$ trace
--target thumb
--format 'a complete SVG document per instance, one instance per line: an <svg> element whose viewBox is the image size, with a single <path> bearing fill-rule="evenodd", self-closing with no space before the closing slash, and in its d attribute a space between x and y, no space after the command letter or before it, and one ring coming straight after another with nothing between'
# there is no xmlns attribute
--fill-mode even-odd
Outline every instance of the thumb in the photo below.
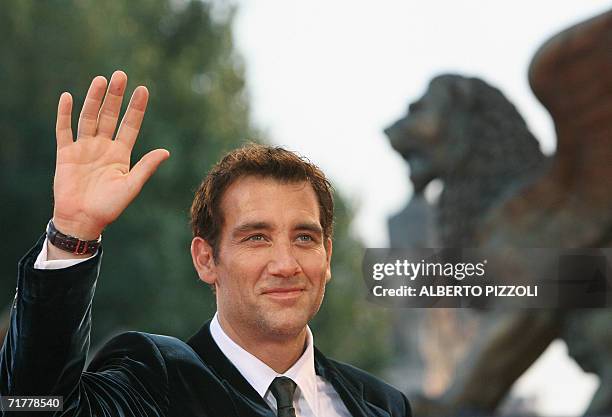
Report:
<svg viewBox="0 0 612 417"><path fill-rule="evenodd" d="M139 193L143 186L157 169L161 163L167 159L171 154L165 149L156 149L145 154L133 167L128 174L128 183L130 188L135 194Z"/></svg>

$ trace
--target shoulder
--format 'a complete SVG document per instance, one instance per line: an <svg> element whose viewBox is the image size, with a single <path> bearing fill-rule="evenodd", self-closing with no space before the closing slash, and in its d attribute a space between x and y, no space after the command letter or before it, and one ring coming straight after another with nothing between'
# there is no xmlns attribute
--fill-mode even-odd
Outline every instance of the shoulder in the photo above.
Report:
<svg viewBox="0 0 612 417"><path fill-rule="evenodd" d="M411 411L409 403L404 394L396 388L377 377L363 370L352 365L331 359L327 359L328 362L341 376L352 384L362 387L364 400L378 408L382 409L388 412L393 416L411 416Z"/></svg>
<svg viewBox="0 0 612 417"><path fill-rule="evenodd" d="M93 402L110 402L116 407L143 407L154 410L161 410L163 415L169 408L171 401L171 378L169 370L173 367L172 352L180 352L189 348L184 342L172 337L131 331L119 334L108 341L97 353L83 374L81 380L84 388Z"/></svg>
<svg viewBox="0 0 612 417"><path fill-rule="evenodd" d="M193 357L197 354L186 343L174 337L170 336L133 331L129 331L115 336L106 343L98 352L90 364L90 368L97 368L106 363L122 359L131 359L144 362L150 365L155 365L157 371L167 374L167 366L168 362L178 359L188 357Z"/></svg>
<svg viewBox="0 0 612 417"><path fill-rule="evenodd" d="M159 385L167 387L174 369L182 362L198 362L197 355L186 343L174 337L133 331L118 334L105 344L95 356L88 367L88 372L98 372L110 370L118 370L140 380L144 380Z"/></svg>
<svg viewBox="0 0 612 417"><path fill-rule="evenodd" d="M384 395L386 396L399 397L403 395L399 390L381 379L361 369L349 364L332 359L327 359L341 375L351 381L356 381L363 386L364 392L369 393Z"/></svg>

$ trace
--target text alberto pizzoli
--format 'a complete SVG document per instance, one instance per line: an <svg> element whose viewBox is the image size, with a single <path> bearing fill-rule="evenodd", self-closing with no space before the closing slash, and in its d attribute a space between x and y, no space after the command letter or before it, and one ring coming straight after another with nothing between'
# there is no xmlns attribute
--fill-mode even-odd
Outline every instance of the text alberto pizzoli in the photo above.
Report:
<svg viewBox="0 0 612 417"><path fill-rule="evenodd" d="M418 287L412 287L408 285L403 285L393 288L385 288L381 285L375 285L372 289L373 295L377 297L476 297L484 296L503 297L538 297L538 289L537 285L529 286L495 285L425 285ZM417 277L446 277L461 281L465 278L476 277L484 277L487 260L479 263L452 263L426 262L422 260L418 262L411 262L407 260L397 260L391 263L375 263L372 268L372 277L376 282L391 277L408 279L413 282Z"/></svg>

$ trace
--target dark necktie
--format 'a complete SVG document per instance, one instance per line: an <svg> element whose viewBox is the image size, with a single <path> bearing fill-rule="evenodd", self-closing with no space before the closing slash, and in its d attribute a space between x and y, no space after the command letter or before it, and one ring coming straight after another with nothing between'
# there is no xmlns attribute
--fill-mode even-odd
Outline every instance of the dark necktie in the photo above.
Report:
<svg viewBox="0 0 612 417"><path fill-rule="evenodd" d="M297 386L294 381L287 377L276 377L270 385L270 390L277 402L277 417L296 417L295 410L293 406L293 397Z"/></svg>

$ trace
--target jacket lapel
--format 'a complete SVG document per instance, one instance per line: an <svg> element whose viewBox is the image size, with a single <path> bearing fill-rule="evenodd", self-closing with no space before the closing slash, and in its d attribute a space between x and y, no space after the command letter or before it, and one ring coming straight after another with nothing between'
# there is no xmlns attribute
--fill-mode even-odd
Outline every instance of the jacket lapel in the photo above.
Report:
<svg viewBox="0 0 612 417"><path fill-rule="evenodd" d="M200 330L187 341L187 344L191 346L201 359L217 376L238 401L234 401L239 416L250 416L275 417L273 412L267 404L259 395L238 370L221 351L213 339L210 332L210 319L203 326Z"/></svg>
<svg viewBox="0 0 612 417"><path fill-rule="evenodd" d="M371 417L376 415L369 411L364 398L364 390L363 385L360 381L352 379L350 380L343 376L333 364L315 347L315 370L316 374L321 376L331 383L353 417Z"/></svg>

